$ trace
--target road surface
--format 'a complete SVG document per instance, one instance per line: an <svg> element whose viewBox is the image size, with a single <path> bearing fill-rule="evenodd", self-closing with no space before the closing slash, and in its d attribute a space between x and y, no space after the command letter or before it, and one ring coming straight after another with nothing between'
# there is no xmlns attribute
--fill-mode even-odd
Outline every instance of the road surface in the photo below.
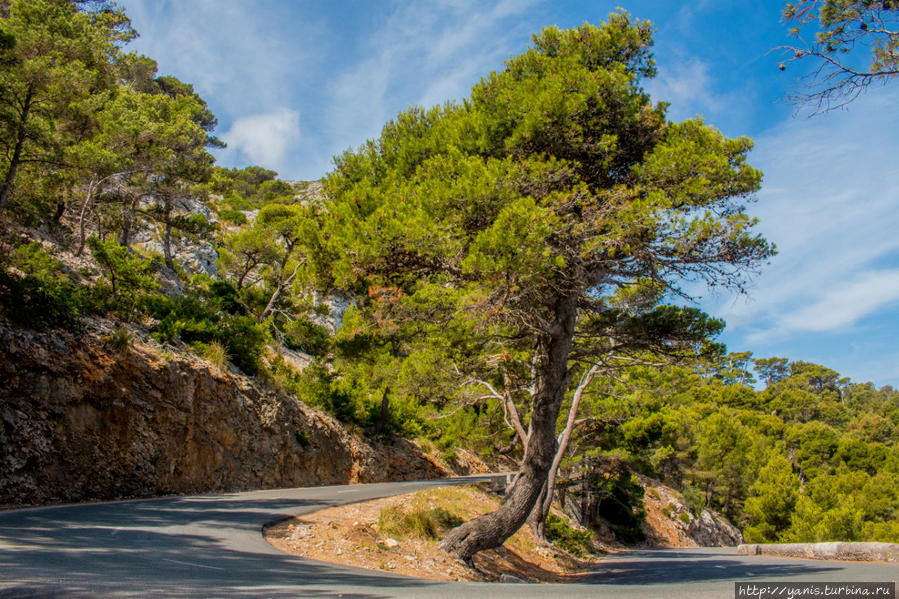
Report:
<svg viewBox="0 0 899 599"><path fill-rule="evenodd" d="M630 551L608 557L581 585L542 585L433 582L307 560L279 552L265 541L260 531L266 523L330 506L404 493L431 487L472 481L466 479L305 488L37 508L0 512L0 598L113 597L335 597L358 598L416 597L566 597L665 598L734 597L734 581L895 581L899 572L898 565L816 561L733 555L733 549L663 550Z"/></svg>

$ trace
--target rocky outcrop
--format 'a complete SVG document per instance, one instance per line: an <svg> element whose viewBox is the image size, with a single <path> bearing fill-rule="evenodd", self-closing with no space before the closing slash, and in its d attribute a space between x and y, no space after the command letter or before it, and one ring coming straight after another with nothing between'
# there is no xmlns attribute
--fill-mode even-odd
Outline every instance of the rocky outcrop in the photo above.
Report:
<svg viewBox="0 0 899 599"><path fill-rule="evenodd" d="M400 441L393 445L378 445L349 432L335 420L308 407L293 397L267 388L258 381L232 372L223 372L196 357L166 350L133 330L134 339L125 349L115 350L106 340L116 325L106 321L90 321L85 332L36 332L0 325L0 503L10 506L126 497L440 477L448 473L410 442Z"/></svg>
<svg viewBox="0 0 899 599"><path fill-rule="evenodd" d="M702 510L698 515L691 512L685 503L681 494L657 481L640 475L640 483L645 487L644 506L647 515L643 527L648 545L656 547L695 547L736 546L743 542L742 532L721 514L707 509Z"/></svg>

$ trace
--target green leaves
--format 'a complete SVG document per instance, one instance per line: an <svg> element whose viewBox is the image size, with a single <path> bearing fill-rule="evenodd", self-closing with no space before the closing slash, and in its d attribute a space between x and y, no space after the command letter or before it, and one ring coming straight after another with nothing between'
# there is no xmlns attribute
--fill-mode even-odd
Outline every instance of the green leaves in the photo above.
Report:
<svg viewBox="0 0 899 599"><path fill-rule="evenodd" d="M5 5L0 24L3 33L0 47L0 151L0 210L11 199L17 175L27 174L36 165L41 165L41 171L57 172L66 164L64 150L89 137L95 130L95 113L114 84L111 59L117 51L116 44L127 37L128 23L121 11L114 11L97 18L78 9L75 3L67 0L13 0Z"/></svg>

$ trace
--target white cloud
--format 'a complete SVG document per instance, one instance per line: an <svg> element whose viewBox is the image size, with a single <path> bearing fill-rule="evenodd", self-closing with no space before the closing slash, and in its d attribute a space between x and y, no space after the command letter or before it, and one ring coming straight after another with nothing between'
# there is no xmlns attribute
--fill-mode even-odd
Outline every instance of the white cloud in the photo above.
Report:
<svg viewBox="0 0 899 599"><path fill-rule="evenodd" d="M124 0L123 4L141 36L132 43L131 47L157 60L162 74L172 74L194 85L200 95L212 102L215 111L228 115L245 113L253 107L268 107L290 104L291 88L283 83L299 71L307 71L318 59L315 50L324 47L317 24L308 20L286 23L284 19L273 18L272 9L242 0ZM297 38L303 39L305 44L294 43Z"/></svg>
<svg viewBox="0 0 899 599"><path fill-rule="evenodd" d="M886 269L865 272L852 280L844 281L836 287L826 290L816 302L789 313L779 320L781 325L789 330L818 332L836 330L853 324L861 318L899 299L899 269Z"/></svg>
<svg viewBox="0 0 899 599"><path fill-rule="evenodd" d="M716 93L713 89L713 80L710 75L708 63L696 58L691 58L667 67L659 67L657 76L646 84L647 90L655 101L670 102L669 118L676 120L693 117L698 112L713 114L719 112L728 104L728 100L724 95Z"/></svg>
<svg viewBox="0 0 899 599"><path fill-rule="evenodd" d="M238 118L233 123L229 131L221 137L228 145L228 151L237 152L252 163L278 169L284 164L290 149L296 146L300 137L300 116L298 112L285 108L281 108L272 113L252 115Z"/></svg>
<svg viewBox="0 0 899 599"><path fill-rule="evenodd" d="M769 240L776 243L780 254L761 272L747 298L736 298L705 307L726 318L730 329L742 332L750 343L780 342L794 337L842 331L874 313L895 321L899 316L891 307L899 295L899 166L894 158L899 152L899 141L893 133L899 128L899 106L886 94L874 94L856 100L847 111L829 113L809 119L793 119L759 136L750 162L766 173L758 204L750 207L750 212L761 219L760 229Z"/></svg>
<svg viewBox="0 0 899 599"><path fill-rule="evenodd" d="M473 84L491 69L501 68L510 47L523 50L528 39L527 27L514 19L538 0L506 0L495 5L467 0L446 0L439 3L400 2L380 28L370 33L365 49L367 58L337 76L331 86L332 105L326 119L333 154L376 136L385 122L410 105L409 97L425 108L467 96Z"/></svg>

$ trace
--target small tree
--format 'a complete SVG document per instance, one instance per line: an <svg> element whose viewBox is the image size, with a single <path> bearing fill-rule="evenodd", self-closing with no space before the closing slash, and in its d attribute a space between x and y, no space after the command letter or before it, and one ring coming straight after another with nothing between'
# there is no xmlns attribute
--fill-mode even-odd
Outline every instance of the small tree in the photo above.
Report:
<svg viewBox="0 0 899 599"><path fill-rule="evenodd" d="M653 286L684 297L686 280L742 288L746 272L771 255L773 248L751 230L755 222L743 213L742 202L759 187L761 174L744 161L752 142L746 138L728 139L696 118L680 123L665 122L665 104L653 105L639 83L654 74L650 25L619 11L600 27L585 25L565 32L551 27L533 37L534 47L482 80L465 103L428 110L412 109L386 125L379 139L337 159L337 170L325 181L329 192L327 249L336 285L362 294L373 288L386 290L392 301L382 302L393 318L422 320L438 327L468 329L485 355L504 356L525 369L527 407L524 455L518 476L499 510L463 524L448 534L441 547L465 560L480 550L498 546L524 523L544 488L556 451L556 420L575 376L600 361L604 350L637 346L641 338L663 339L667 320L657 313L657 326L633 326L641 309L617 300L619 293Z"/></svg>

